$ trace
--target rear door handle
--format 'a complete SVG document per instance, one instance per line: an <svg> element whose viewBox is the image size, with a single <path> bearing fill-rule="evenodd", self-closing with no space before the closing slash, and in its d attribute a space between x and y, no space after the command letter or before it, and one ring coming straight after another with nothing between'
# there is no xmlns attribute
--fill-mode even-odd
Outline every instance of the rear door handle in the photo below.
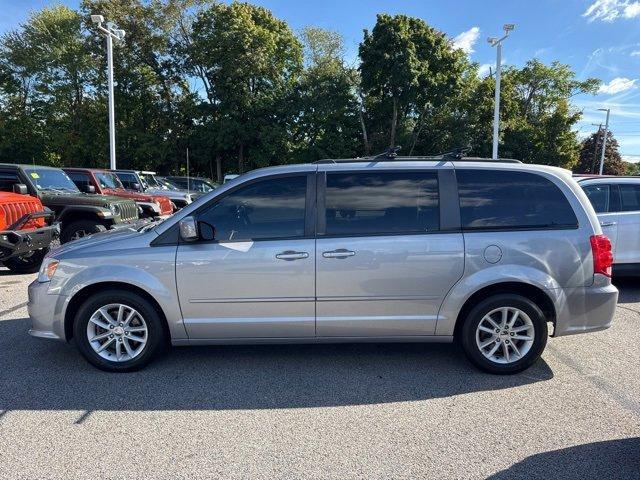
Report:
<svg viewBox="0 0 640 480"><path fill-rule="evenodd" d="M616 222L612 221L602 221L604 222L600 222L600 224L602 227L615 226L616 224Z"/></svg>
<svg viewBox="0 0 640 480"><path fill-rule="evenodd" d="M324 258L336 258L340 259L349 257L353 256L357 253L356 252L345 249L338 249L336 250L324 252L322 254Z"/></svg>
<svg viewBox="0 0 640 480"><path fill-rule="evenodd" d="M309 257L309 253L305 252L286 251L275 255L277 259L285 260L290 261L300 259L304 259Z"/></svg>

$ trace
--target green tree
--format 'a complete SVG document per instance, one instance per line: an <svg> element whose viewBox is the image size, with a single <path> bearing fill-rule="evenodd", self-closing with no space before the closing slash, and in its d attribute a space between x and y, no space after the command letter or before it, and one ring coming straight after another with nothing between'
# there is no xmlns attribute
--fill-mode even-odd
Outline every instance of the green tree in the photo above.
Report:
<svg viewBox="0 0 640 480"><path fill-rule="evenodd" d="M585 173L594 174L599 172L599 168L602 151L602 132L596 132L591 135L582 141L580 148L579 157L574 169L574 173ZM608 175L622 175L629 174L629 166L623 161L619 151L619 145L610 129L607 133L607 141L605 149L605 154L603 170L603 174Z"/></svg>
<svg viewBox="0 0 640 480"><path fill-rule="evenodd" d="M303 30L301 37L304 47L306 67L298 83L292 92L292 101L296 107L296 116L292 131L292 160L298 162L309 162L324 158L347 157L357 156L361 152L360 131L357 100L355 96L355 81L356 71L345 66L343 57L344 53L342 37L335 32L310 27Z"/></svg>
<svg viewBox="0 0 640 480"><path fill-rule="evenodd" d="M556 62L546 65L535 59L530 61L521 69L513 67L506 69L502 88L501 107L501 156L515 158L531 163L553 165L570 168L576 163L580 146L574 127L581 117L581 112L570 105L570 98L578 94L596 92L600 82L592 78L582 81L577 80L574 73L569 66Z"/></svg>
<svg viewBox="0 0 640 480"><path fill-rule="evenodd" d="M365 29L363 42L359 46L361 85L367 117L366 125L376 144L392 146L399 142L415 146L432 115L456 92L466 65L466 59L463 52L454 48L445 35L429 26L421 19L400 15L393 16L380 14L371 33ZM379 141L386 137L386 142Z"/></svg>
<svg viewBox="0 0 640 480"><path fill-rule="evenodd" d="M86 147L94 141L97 133L93 122L95 110L88 91L95 78L95 62L87 50L80 17L77 12L63 6L56 6L33 13L20 29L5 34L0 41L0 97L4 113L0 122L0 156L12 161L30 162L34 161L64 164L83 158Z"/></svg>
<svg viewBox="0 0 640 480"><path fill-rule="evenodd" d="M229 5L215 3L199 11L193 23L189 48L184 52L188 57L186 65L199 74L204 86L210 110L210 116L217 125L215 132L219 152L233 150L237 153L238 172L244 172L247 156L252 167L283 161L289 148L288 131L293 117L292 104L286 101L288 93L296 83L302 67L302 46L286 23L276 18L266 9L248 4L235 2Z"/></svg>

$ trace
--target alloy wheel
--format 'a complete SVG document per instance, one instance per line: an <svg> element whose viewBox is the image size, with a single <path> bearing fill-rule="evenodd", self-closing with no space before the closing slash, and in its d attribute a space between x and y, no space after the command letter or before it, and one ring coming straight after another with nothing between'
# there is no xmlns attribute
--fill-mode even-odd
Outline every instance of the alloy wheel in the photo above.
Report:
<svg viewBox="0 0 640 480"><path fill-rule="evenodd" d="M131 360L139 356L144 349L148 339L148 329L147 324L141 314L130 306L118 303L113 303L101 307L92 314L87 324L87 338L91 347L101 357L112 362L123 362Z"/></svg>
<svg viewBox="0 0 640 480"><path fill-rule="evenodd" d="M535 337L535 329L531 318L523 311L514 307L501 307L488 312L481 320L476 329L476 344L481 353L490 361L501 364L507 364L515 362L525 357L533 345Z"/></svg>

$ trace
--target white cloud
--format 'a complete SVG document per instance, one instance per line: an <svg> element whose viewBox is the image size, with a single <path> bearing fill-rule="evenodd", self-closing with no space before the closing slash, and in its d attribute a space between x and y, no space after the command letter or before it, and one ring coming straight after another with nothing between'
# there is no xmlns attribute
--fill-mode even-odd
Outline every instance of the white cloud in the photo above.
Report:
<svg viewBox="0 0 640 480"><path fill-rule="evenodd" d="M618 77L611 80L608 84L604 84L599 87L598 93L611 94L615 94L634 88L637 79L631 79L624 77Z"/></svg>
<svg viewBox="0 0 640 480"><path fill-rule="evenodd" d="M632 163L640 163L640 155L635 155L632 154L628 155L621 155L623 161L624 161Z"/></svg>
<svg viewBox="0 0 640 480"><path fill-rule="evenodd" d="M583 17L587 17L589 21L600 20L607 22L612 22L620 17L628 19L634 18L640 15L640 1L632 0L595 0L582 15Z"/></svg>
<svg viewBox="0 0 640 480"><path fill-rule="evenodd" d="M478 71L478 76L480 77L484 77L489 74L491 70L495 67L495 62L494 64L488 63L484 63L479 66Z"/></svg>
<svg viewBox="0 0 640 480"><path fill-rule="evenodd" d="M640 50L635 50L630 53L630 56L633 57L640 56Z"/></svg>
<svg viewBox="0 0 640 480"><path fill-rule="evenodd" d="M480 34L480 28L475 26L470 29L457 35L453 40L453 44L454 48L463 50L466 54L470 54L474 52L473 47L477 40Z"/></svg>

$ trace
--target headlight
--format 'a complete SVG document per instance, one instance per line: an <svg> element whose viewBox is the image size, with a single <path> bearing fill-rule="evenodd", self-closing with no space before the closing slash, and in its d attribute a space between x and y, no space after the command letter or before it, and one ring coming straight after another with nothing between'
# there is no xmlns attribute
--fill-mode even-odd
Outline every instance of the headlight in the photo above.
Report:
<svg viewBox="0 0 640 480"><path fill-rule="evenodd" d="M109 207L110 210L113 215L116 216L120 214L120 209L119 205L115 204L111 204Z"/></svg>
<svg viewBox="0 0 640 480"><path fill-rule="evenodd" d="M40 268L37 280L42 283L48 282L52 279L59 264L59 260L52 258L45 258Z"/></svg>

